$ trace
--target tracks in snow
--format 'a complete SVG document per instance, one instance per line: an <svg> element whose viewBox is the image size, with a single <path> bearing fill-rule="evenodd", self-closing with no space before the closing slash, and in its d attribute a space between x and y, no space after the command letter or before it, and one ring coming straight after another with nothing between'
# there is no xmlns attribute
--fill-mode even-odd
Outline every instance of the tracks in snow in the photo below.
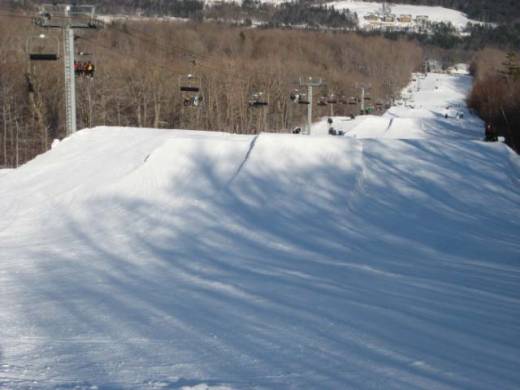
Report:
<svg viewBox="0 0 520 390"><path fill-rule="evenodd" d="M243 160L238 167L236 171L228 181L226 184L226 187L229 187L234 181L238 176L249 159L251 154L260 135L261 134L257 134L252 140L249 146L249 148Z"/></svg>

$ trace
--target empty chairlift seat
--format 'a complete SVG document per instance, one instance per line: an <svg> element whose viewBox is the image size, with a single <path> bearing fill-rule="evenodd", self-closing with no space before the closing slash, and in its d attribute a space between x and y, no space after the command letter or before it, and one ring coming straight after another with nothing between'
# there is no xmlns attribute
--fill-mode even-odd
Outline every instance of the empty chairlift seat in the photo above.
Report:
<svg viewBox="0 0 520 390"><path fill-rule="evenodd" d="M59 42L57 38L49 36L45 34L40 34L40 35L29 37L26 44L27 46L27 51L29 55L29 59L32 61L57 61L60 57L59 46Z"/></svg>

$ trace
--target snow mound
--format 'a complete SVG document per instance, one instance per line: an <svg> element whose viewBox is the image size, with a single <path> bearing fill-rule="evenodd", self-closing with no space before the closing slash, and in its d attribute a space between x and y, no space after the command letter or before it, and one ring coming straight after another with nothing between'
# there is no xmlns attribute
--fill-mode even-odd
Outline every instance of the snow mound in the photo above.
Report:
<svg viewBox="0 0 520 390"><path fill-rule="evenodd" d="M0 388L244 389L355 388L431 388L514 389L520 381L519 361L520 275L520 204L518 158L505 145L452 139L358 139L346 137L283 135L238 136L220 133L100 127L81 131L27 164L0 177L0 351ZM390 118L366 119L389 122Z"/></svg>

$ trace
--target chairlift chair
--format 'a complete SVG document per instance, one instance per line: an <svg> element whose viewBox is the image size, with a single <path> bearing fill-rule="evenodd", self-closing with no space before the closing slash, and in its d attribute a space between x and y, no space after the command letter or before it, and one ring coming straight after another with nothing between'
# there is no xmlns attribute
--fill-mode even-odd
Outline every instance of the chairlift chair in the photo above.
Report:
<svg viewBox="0 0 520 390"><path fill-rule="evenodd" d="M189 75L179 77L179 83L180 91L183 92L199 92L200 90L200 78L196 77L191 74L187 74Z"/></svg>
<svg viewBox="0 0 520 390"><path fill-rule="evenodd" d="M306 105L310 104L310 103L307 97L307 94L303 92L299 92L298 90L295 90L294 94L295 98L293 101L298 104ZM291 94L291 100L293 94Z"/></svg>
<svg viewBox="0 0 520 390"><path fill-rule="evenodd" d="M346 96L342 95L339 100L339 103L344 105L348 104L348 100L347 100Z"/></svg>
<svg viewBox="0 0 520 390"><path fill-rule="evenodd" d="M294 102L295 103L297 103L300 98L301 95L297 89L296 89L292 91L289 96L290 100Z"/></svg>
<svg viewBox="0 0 520 390"><path fill-rule="evenodd" d="M39 34L41 35L33 36L28 38L26 43L27 47L27 51L29 54L29 59L32 61L57 61L60 57L60 47L58 39L55 37L50 37L45 34Z"/></svg>
<svg viewBox="0 0 520 390"><path fill-rule="evenodd" d="M263 98L263 92L258 92L252 94L250 99L248 103L249 107L255 108L258 107L267 106L268 102Z"/></svg>
<svg viewBox="0 0 520 390"><path fill-rule="evenodd" d="M97 66L94 53L85 51L78 51L75 56L75 72L76 76L81 76L85 75L86 76L93 77Z"/></svg>
<svg viewBox="0 0 520 390"><path fill-rule="evenodd" d="M357 103L357 99L354 97L350 97L348 100L348 104L351 105L356 105Z"/></svg>
<svg viewBox="0 0 520 390"><path fill-rule="evenodd" d="M203 97L201 93L201 77L196 77L191 74L179 77L179 88L183 97L183 102L184 106L189 107L199 107L203 100Z"/></svg>
<svg viewBox="0 0 520 390"><path fill-rule="evenodd" d="M326 102L329 104L337 104L338 100L337 102L337 98L334 94L330 94L332 95L328 95L330 96L328 97Z"/></svg>
<svg viewBox="0 0 520 390"><path fill-rule="evenodd" d="M326 106L327 104L327 98L324 96L320 96L322 97L319 97L317 104L319 106Z"/></svg>

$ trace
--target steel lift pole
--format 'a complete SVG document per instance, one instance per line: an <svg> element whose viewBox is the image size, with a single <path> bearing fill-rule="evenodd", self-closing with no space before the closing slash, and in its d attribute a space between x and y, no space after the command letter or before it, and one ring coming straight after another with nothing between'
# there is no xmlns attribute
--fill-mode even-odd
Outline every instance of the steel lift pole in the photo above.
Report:
<svg viewBox="0 0 520 390"><path fill-rule="evenodd" d="M315 80L310 76L305 82L301 77L300 80L300 86L307 86L308 91L308 95L307 95L309 103L307 109L307 123L306 134L309 135L311 134L312 116L313 93L313 87L318 87L322 85L322 79Z"/></svg>
<svg viewBox="0 0 520 390"><path fill-rule="evenodd" d="M64 54L64 69L65 91L66 119L66 131L67 137L77 131L76 110L76 86L75 82L74 59L75 52L74 47L74 31L68 22L63 28L64 40L63 38L64 48L63 52Z"/></svg>

